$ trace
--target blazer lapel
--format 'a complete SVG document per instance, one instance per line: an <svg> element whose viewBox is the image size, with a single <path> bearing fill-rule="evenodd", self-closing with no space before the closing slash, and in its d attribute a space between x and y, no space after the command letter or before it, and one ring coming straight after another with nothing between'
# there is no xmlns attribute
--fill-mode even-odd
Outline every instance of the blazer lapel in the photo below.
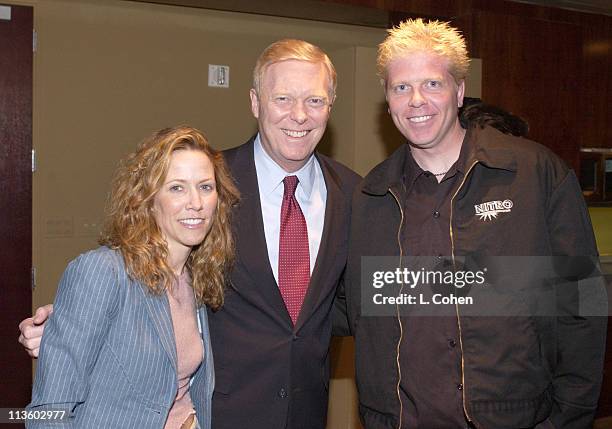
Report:
<svg viewBox="0 0 612 429"><path fill-rule="evenodd" d="M279 290L270 265L265 237L258 184L253 151L253 139L246 144L240 147L232 160L228 160L235 180L241 193L241 200L235 213L234 220L236 227L235 231L237 260L235 270L243 267L253 281L248 284L233 282L231 286L239 293L245 297L253 299L261 303L260 307L271 307L275 315L282 324L292 323ZM254 289L248 286L255 285Z"/></svg>
<svg viewBox="0 0 612 429"><path fill-rule="evenodd" d="M348 221L348 209L340 186L339 179L334 172L322 159L318 158L323 174L327 190L327 194L324 224L320 245L307 293L295 327L296 332L301 327L330 291L325 289L332 287L333 291L335 284L331 284L328 278L333 269L338 247L339 241L344 239L342 231Z"/></svg>
<svg viewBox="0 0 612 429"><path fill-rule="evenodd" d="M153 295L147 291L147 287L139 283L144 294L144 298L150 318L158 334L163 347L169 358L175 371L177 367L177 358L176 345L169 303L166 293L159 295Z"/></svg>

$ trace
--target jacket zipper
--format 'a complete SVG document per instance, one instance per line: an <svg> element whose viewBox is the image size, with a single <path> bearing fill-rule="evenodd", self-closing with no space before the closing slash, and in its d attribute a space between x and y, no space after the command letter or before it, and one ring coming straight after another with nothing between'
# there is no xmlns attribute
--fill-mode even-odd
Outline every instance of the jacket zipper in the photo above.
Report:
<svg viewBox="0 0 612 429"><path fill-rule="evenodd" d="M466 401L466 397L467 391L465 381L464 356L461 321L459 311L459 305L455 303L459 336L459 340L461 355L461 376L463 389L462 392L462 402L465 415L469 422L473 422L467 410ZM462 188L467 178L478 161L474 161L470 166L459 186L451 198L450 205L450 215L449 228L451 244L451 255L453 266L455 266L455 251L454 246L453 223L453 206L454 200Z"/></svg>
<svg viewBox="0 0 612 429"><path fill-rule="evenodd" d="M396 349L396 361L398 372L398 380L396 386L396 390L397 396L400 406L399 421L397 429L401 429L403 412L403 406L400 393L401 376L400 355L400 349L403 336L403 327L400 316L399 304L396 304L396 312L400 333ZM400 211L401 219L398 228L397 237L397 241L399 249L399 268L402 264L403 254L403 250L401 242L401 230L404 220L404 212L399 198L390 187L388 190L395 200ZM403 283L401 284L398 296L402 295Z"/></svg>

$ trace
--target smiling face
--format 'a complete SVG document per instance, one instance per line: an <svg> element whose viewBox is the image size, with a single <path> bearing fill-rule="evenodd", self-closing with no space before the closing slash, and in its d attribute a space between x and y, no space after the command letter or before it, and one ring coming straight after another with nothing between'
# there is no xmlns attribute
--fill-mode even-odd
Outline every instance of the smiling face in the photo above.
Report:
<svg viewBox="0 0 612 429"><path fill-rule="evenodd" d="M261 80L259 94L252 88L250 93L252 114L257 118L262 146L268 155L287 172L298 171L309 159L323 135L328 121L333 100L330 91L330 78L323 64L297 60L287 60L268 65Z"/></svg>
<svg viewBox="0 0 612 429"><path fill-rule="evenodd" d="M171 156L167 175L161 187L154 198L153 211L156 222L167 243L169 253L168 257L171 266L178 262L184 263L192 248L203 242L211 227L215 216L218 198L213 164L205 153L197 150L175 150Z"/></svg>
<svg viewBox="0 0 612 429"><path fill-rule="evenodd" d="M463 136L463 131L459 123L457 113L458 109L462 104L464 92L464 85L463 81L458 85L448 71L447 62L442 58L434 54L423 52L417 52L391 61L387 67L386 89L386 96L391 116L397 128L409 141L412 145L424 149L430 149L435 147L439 150L443 150L455 144L461 144Z"/></svg>

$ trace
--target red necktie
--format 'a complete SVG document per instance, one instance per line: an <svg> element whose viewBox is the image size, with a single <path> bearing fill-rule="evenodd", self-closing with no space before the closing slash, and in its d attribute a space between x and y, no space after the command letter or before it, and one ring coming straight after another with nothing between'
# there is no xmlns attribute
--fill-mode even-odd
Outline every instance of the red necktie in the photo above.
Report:
<svg viewBox="0 0 612 429"><path fill-rule="evenodd" d="M279 288L290 316L295 326L310 281L310 263L308 238L306 221L299 205L295 197L295 192L298 182L297 176L286 176L284 180L284 192L281 211L278 277Z"/></svg>

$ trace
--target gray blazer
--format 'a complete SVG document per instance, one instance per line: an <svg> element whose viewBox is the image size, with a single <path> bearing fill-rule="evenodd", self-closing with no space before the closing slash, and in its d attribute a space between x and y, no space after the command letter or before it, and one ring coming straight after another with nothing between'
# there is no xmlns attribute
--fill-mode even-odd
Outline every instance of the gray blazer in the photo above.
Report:
<svg viewBox="0 0 612 429"><path fill-rule="evenodd" d="M74 418L58 423L44 420L30 421L26 427L106 428L163 428L177 391L177 361L175 340L168 300L165 294L158 296L150 294L145 286L130 279L127 275L121 254L106 247L101 247L78 257L69 264L59 285L53 313L46 326L42 342L31 402L27 408L31 410L61 409L73 413ZM210 429L211 399L214 386L213 359L210 344L206 309L202 307L198 310L204 348L204 361L193 377L190 392L202 429Z"/></svg>

